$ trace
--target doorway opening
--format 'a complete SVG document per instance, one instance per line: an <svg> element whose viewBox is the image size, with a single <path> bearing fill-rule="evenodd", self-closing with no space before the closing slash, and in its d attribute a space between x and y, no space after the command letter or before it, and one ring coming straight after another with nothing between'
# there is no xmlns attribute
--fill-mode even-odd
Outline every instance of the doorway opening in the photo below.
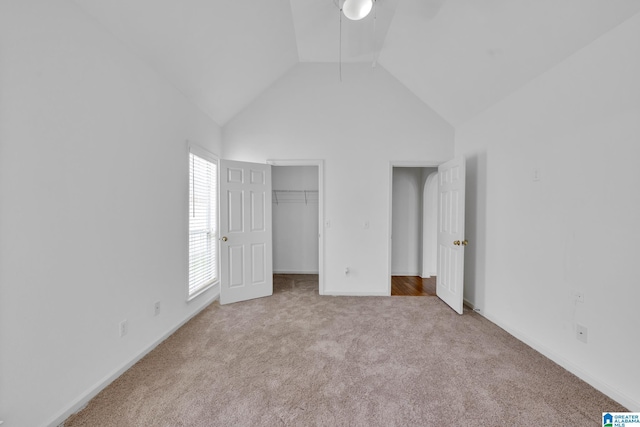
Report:
<svg viewBox="0 0 640 427"><path fill-rule="evenodd" d="M391 207L390 270L391 274L390 287L390 295L421 296L436 296L437 256L437 166L411 166L391 165Z"/></svg>
<svg viewBox="0 0 640 427"><path fill-rule="evenodd" d="M273 160L268 162L272 165L272 215L274 292L283 289L302 286L306 289L320 294L324 294L323 267L323 235L322 231L323 217L323 162L319 160Z"/></svg>

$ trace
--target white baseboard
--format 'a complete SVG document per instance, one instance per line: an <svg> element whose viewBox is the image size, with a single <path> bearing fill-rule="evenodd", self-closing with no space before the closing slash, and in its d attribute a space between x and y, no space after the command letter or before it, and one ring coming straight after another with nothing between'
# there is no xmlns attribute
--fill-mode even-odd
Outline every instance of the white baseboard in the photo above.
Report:
<svg viewBox="0 0 640 427"><path fill-rule="evenodd" d="M131 360L91 387L77 399L65 410L64 410L46 425L50 427L58 427L63 426L64 421L72 415L78 412L86 406L95 396L136 363L154 349L161 343L174 333L181 327L215 301L219 299L220 293L218 287L218 292L198 310L189 315L178 324L160 337Z"/></svg>
<svg viewBox="0 0 640 427"><path fill-rule="evenodd" d="M316 271L300 270L279 270L275 271L274 269L273 274L315 274L315 275L319 274L319 271L315 270Z"/></svg>
<svg viewBox="0 0 640 427"><path fill-rule="evenodd" d="M601 392L624 406L633 412L640 412L640 403L625 394L620 392L605 382L595 377L538 342L532 339L520 331L510 327L499 319L486 312L475 311L519 340L528 345L554 362L575 375ZM608 408L602 408L605 412Z"/></svg>
<svg viewBox="0 0 640 427"><path fill-rule="evenodd" d="M362 292L340 291L333 291L324 289L324 295L333 296L389 296L389 293L384 291L374 292Z"/></svg>
<svg viewBox="0 0 640 427"><path fill-rule="evenodd" d="M390 274L393 276L413 276L420 277L420 273L416 272L397 272Z"/></svg>

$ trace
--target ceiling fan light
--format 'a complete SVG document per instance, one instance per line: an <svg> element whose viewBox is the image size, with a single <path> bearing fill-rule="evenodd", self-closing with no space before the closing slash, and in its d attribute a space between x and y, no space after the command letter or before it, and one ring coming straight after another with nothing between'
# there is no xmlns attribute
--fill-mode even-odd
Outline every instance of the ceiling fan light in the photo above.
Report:
<svg viewBox="0 0 640 427"><path fill-rule="evenodd" d="M373 6L373 0L345 0L344 4L342 9L344 14L348 19L353 20L358 20L362 19L367 16L370 12Z"/></svg>

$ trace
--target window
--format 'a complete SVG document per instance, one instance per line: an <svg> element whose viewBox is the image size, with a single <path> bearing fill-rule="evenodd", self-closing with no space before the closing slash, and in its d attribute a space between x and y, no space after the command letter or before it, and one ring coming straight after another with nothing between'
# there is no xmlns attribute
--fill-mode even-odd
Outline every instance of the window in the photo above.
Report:
<svg viewBox="0 0 640 427"><path fill-rule="evenodd" d="M190 147L189 160L190 165L189 184L189 267L188 298L191 299L215 283L218 279L217 256L217 190L217 160L212 156L194 147Z"/></svg>

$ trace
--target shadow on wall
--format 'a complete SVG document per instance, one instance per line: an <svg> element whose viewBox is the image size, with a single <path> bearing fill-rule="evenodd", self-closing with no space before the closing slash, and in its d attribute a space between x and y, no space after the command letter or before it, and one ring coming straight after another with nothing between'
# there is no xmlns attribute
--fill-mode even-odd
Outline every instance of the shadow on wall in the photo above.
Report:
<svg viewBox="0 0 640 427"><path fill-rule="evenodd" d="M486 277L486 210L487 188L487 155L486 151L474 153L466 156L466 194L465 203L466 207L465 226L465 238L470 242L466 249L465 257L464 300L469 303L476 309L484 310Z"/></svg>

